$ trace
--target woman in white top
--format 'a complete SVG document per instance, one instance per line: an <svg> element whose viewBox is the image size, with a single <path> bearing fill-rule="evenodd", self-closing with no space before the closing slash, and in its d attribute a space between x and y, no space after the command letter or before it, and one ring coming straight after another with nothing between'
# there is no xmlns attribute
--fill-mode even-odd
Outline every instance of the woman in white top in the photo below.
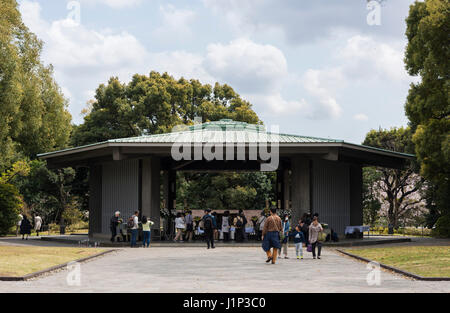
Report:
<svg viewBox="0 0 450 313"><path fill-rule="evenodd" d="M230 224L229 221L229 211L225 211L223 216L222 219L222 225L221 230L223 234L223 239L225 242L229 241Z"/></svg>
<svg viewBox="0 0 450 313"><path fill-rule="evenodd" d="M177 217L175 220L176 236L174 239L174 241L178 241L183 242L183 236L182 238L183 232L183 230L186 228L185 221L181 213L179 213L178 212Z"/></svg>
<svg viewBox="0 0 450 313"><path fill-rule="evenodd" d="M34 230L35 229L37 236L39 236L40 229L41 229L42 222L42 218L40 216L36 215L34 219L35 226Z"/></svg>

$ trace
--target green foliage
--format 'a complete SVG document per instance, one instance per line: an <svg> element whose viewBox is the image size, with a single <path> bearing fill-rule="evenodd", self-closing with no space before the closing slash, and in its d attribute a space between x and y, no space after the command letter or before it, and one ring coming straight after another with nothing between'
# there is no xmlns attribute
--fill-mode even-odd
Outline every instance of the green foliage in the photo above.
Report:
<svg viewBox="0 0 450 313"><path fill-rule="evenodd" d="M406 67L410 75L420 75L420 83L412 84L408 95L405 110L414 134L415 151L420 165L420 172L432 185L433 190L432 195L433 199L427 202L433 205L433 214L444 215L450 214L450 187L449 183L450 169L450 103L449 98L450 48L450 39L448 35L450 31L450 2L446 0L426 0L422 2L415 2L410 8L409 16L406 20L407 28L406 34L408 39L405 58Z"/></svg>
<svg viewBox="0 0 450 313"><path fill-rule="evenodd" d="M256 209L260 210L264 208L266 200L270 201L275 199L274 190L272 185L275 178L274 173L263 173L259 172L245 173L194 173L182 172L178 173L177 188L177 202L181 207L185 201L189 208L201 209L210 208L216 210Z"/></svg>
<svg viewBox="0 0 450 313"><path fill-rule="evenodd" d="M71 207L76 199L76 196L73 191L76 174L72 168L68 168L52 171L48 169L45 162L38 160L33 160L26 165L29 169L27 175L16 175L11 181L19 190L25 204L29 211L39 214L46 222L52 222L59 221L64 210Z"/></svg>
<svg viewBox="0 0 450 313"><path fill-rule="evenodd" d="M102 84L97 89L95 99L91 104L84 119L84 123L74 129L72 137L72 144L76 146L99 142L110 139L170 132L174 126L182 124L192 124L195 117L201 117L204 122L226 118L255 124L260 122L250 103L244 100L229 86L216 83L214 87L207 84L203 85L199 81L194 79L188 80L181 78L177 80L166 73L151 72L149 76L143 75L134 75L131 82L123 85L116 77L111 78L107 85Z"/></svg>
<svg viewBox="0 0 450 313"><path fill-rule="evenodd" d="M65 146L69 138L71 127L70 123L71 117L67 110L67 103L52 76L54 71L51 66L46 67L41 63L40 58L42 43L27 28L22 22L15 0L3 0L0 10L1 15L0 24L0 114L0 145L2 149L0 156L0 171L10 167L14 161L22 157L28 157L33 158L38 153Z"/></svg>
<svg viewBox="0 0 450 313"><path fill-rule="evenodd" d="M450 236L450 215L444 215L440 217L439 218L436 223L435 228L432 233L433 233L433 236L449 238Z"/></svg>
<svg viewBox="0 0 450 313"><path fill-rule="evenodd" d="M21 202L18 191L13 185L0 182L0 235L6 235L13 226L14 226L18 219L19 210L21 206Z"/></svg>
<svg viewBox="0 0 450 313"><path fill-rule="evenodd" d="M82 212L79 210L77 201L75 199L70 203L69 203L62 214L62 218L64 219L64 224L68 226L76 224L82 222L83 216Z"/></svg>

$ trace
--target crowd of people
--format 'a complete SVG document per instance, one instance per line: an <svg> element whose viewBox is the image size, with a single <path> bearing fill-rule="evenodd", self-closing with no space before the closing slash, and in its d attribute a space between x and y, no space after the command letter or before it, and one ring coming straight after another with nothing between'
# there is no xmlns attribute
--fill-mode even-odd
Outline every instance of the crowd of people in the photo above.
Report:
<svg viewBox="0 0 450 313"><path fill-rule="evenodd" d="M322 242L326 239L323 228L319 221L317 212L311 219L310 214L304 214L292 231L291 229L288 214L283 216L283 220L278 216L276 207L270 210L270 216L262 220L264 225L261 230L262 240L262 247L267 255L267 263L275 264L278 256L282 252L285 259L288 259L288 252L289 238L293 238L295 249L297 259L303 259L303 246L306 246L308 252L312 252L313 259L321 259Z"/></svg>
<svg viewBox="0 0 450 313"><path fill-rule="evenodd" d="M319 214L315 213L312 217L306 212L295 226L291 227L289 215L285 214L282 219L278 216L276 208L271 208L269 216L263 211L255 224L257 239L262 240L262 247L268 256L266 262L275 264L278 256L288 259L289 241L293 241L297 259L303 259L304 255L303 251L304 247L312 254L313 259L321 259L322 242L326 240L326 235L322 226L319 222ZM175 235L173 241L178 242L192 241L196 229L201 232L208 248L213 250L221 232L224 243L230 240L230 232L234 231L236 242L242 242L246 239L245 227L248 221L242 209L234 217L226 210L219 219L217 213L205 208L203 217L199 221L195 222L190 209L185 213L178 212L174 221ZM110 241L121 240L131 242L131 247L137 247L139 229L142 229L142 247L149 247L151 239L151 227L154 223L145 216L139 221L139 214L138 210L125 224L120 217L120 213L118 210L111 219L110 227L112 236ZM123 233L123 229L128 230Z"/></svg>

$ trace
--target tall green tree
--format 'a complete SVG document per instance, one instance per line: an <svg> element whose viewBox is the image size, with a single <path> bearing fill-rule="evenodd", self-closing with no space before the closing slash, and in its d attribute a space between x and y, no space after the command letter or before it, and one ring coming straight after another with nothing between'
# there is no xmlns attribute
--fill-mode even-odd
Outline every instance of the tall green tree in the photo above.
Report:
<svg viewBox="0 0 450 313"><path fill-rule="evenodd" d="M28 157L33 158L38 153L63 147L67 144L70 135L71 127L70 123L71 117L67 110L67 102L53 78L53 70L51 66L44 66L40 59L42 48L42 42L22 23L17 2L13 0L2 0L0 8L0 66L0 126L0 143L2 150L0 157L0 171L9 167L17 159L21 157Z"/></svg>
<svg viewBox="0 0 450 313"><path fill-rule="evenodd" d="M414 211L422 212L423 208L423 200L421 195L424 185L423 179L417 173L416 163L412 162L404 169L376 168L377 173L372 173L373 186L371 186L371 195L378 194L379 199L386 204L388 222L395 228L400 227L400 222L405 221L416 215ZM389 130L373 130L368 133L363 143L364 145L406 153L410 153L414 150L414 146L411 140L411 130L408 128L393 128ZM368 204L377 206L373 199L367 198Z"/></svg>
<svg viewBox="0 0 450 313"><path fill-rule="evenodd" d="M96 91L95 100L91 104L84 119L84 123L74 129L71 143L76 146L99 142L110 139L170 132L174 126L181 124L192 124L195 117L201 117L204 122L228 118L240 121L256 124L260 122L250 103L244 100L229 86L216 83L214 87L207 84L201 84L198 80L181 78L177 80L173 77L166 73L162 74L152 71L149 76L136 74L128 84L121 83L116 77L110 79L107 85L101 84Z"/></svg>
<svg viewBox="0 0 450 313"><path fill-rule="evenodd" d="M449 91L450 83L449 79L450 71L450 2L446 0L426 0L422 2L415 2L410 8L409 15L406 20L407 27L406 34L408 41L405 57L406 67L410 75L420 76L420 82L411 85L405 106L406 114L409 119L411 127L414 133L413 140L417 157L420 163L420 172L432 185L428 203L433 209L434 217L447 215L446 221L450 220L450 187L449 183L450 169L450 110ZM450 234L450 223L448 223L446 232Z"/></svg>

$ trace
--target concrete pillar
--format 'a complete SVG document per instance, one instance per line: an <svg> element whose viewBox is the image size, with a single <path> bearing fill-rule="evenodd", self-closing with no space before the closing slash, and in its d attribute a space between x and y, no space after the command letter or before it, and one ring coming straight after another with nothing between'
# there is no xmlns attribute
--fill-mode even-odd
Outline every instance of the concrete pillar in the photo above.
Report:
<svg viewBox="0 0 450 313"><path fill-rule="evenodd" d="M290 193L290 182L289 169L284 169L283 172L283 192L284 208L285 210L289 210L291 206L290 205L291 200Z"/></svg>
<svg viewBox="0 0 450 313"><path fill-rule="evenodd" d="M160 159L155 157L151 157L142 160L142 191L141 195L142 207L142 214L148 217L155 223L153 226L153 230L157 230L159 234L160 224Z"/></svg>
<svg viewBox="0 0 450 313"><path fill-rule="evenodd" d="M276 192L277 200L277 208L280 209L285 210L289 210L290 208L290 187L289 170L287 169L281 169L277 170Z"/></svg>
<svg viewBox="0 0 450 313"><path fill-rule="evenodd" d="M283 209L284 211L283 186L284 181L283 176L283 171L281 170L277 170L276 173L276 193L275 191L276 199L276 207L279 209Z"/></svg>
<svg viewBox="0 0 450 313"><path fill-rule="evenodd" d="M102 232L102 165L95 165L90 167L89 180L89 237L92 238L94 234L98 234Z"/></svg>
<svg viewBox="0 0 450 313"><path fill-rule="evenodd" d="M362 196L362 184L363 180L362 175L362 167L358 165L351 165L350 168L350 225L353 226L363 225L363 217Z"/></svg>
<svg viewBox="0 0 450 313"><path fill-rule="evenodd" d="M310 204L311 204L310 197L310 177L311 173L310 166L310 160L300 157L292 157L291 162L291 194L292 218L292 222L296 224L299 219L301 218L304 213L310 213L311 209Z"/></svg>

